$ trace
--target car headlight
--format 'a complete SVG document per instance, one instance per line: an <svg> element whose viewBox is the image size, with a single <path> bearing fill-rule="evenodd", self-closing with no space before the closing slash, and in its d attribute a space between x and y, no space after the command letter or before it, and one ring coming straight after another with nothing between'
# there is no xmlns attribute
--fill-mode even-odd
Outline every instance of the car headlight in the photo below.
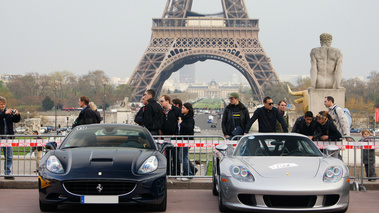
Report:
<svg viewBox="0 0 379 213"><path fill-rule="evenodd" d="M342 167L338 166L332 166L328 168L327 168L324 174L323 179L324 182L329 182L333 183L337 182L341 179L343 174L343 170Z"/></svg>
<svg viewBox="0 0 379 213"><path fill-rule="evenodd" d="M238 166L232 165L230 168L230 172L234 178L240 181L249 182L253 182L254 180L254 178L252 174L246 167L242 166Z"/></svg>
<svg viewBox="0 0 379 213"><path fill-rule="evenodd" d="M144 174L149 173L155 171L158 167L158 160L156 156L150 156L141 166L138 171L139 174Z"/></svg>
<svg viewBox="0 0 379 213"><path fill-rule="evenodd" d="M56 156L53 155L51 156L47 159L46 166L47 170L49 170L51 172L56 173L60 173L58 174L64 173L64 171L63 167L61 163Z"/></svg>

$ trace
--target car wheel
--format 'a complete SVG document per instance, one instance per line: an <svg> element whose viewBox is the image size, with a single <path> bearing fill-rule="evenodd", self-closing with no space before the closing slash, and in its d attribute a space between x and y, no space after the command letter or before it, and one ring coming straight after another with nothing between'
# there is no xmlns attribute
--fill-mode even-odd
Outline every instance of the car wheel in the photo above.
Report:
<svg viewBox="0 0 379 213"><path fill-rule="evenodd" d="M220 190L218 197L218 201L219 211L222 212L227 212L230 210L223 204L222 195L222 191Z"/></svg>
<svg viewBox="0 0 379 213"><path fill-rule="evenodd" d="M215 176L216 172L213 166L212 182L212 192L214 196L217 196L219 194L218 190L218 186L217 181Z"/></svg>
<svg viewBox="0 0 379 213"><path fill-rule="evenodd" d="M164 193L164 198L160 204L153 204L150 206L150 210L154 211L158 211L161 212L166 211L167 205L167 188L166 186L165 195Z"/></svg>
<svg viewBox="0 0 379 213"><path fill-rule="evenodd" d="M45 212L48 211L56 211L57 209L57 205L51 204L45 204L41 202L41 201L40 199L39 204L40 210Z"/></svg>

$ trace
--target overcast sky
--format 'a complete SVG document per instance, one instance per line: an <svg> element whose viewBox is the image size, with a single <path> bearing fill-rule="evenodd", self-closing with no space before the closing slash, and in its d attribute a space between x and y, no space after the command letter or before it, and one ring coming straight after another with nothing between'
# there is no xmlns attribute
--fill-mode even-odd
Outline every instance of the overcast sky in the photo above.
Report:
<svg viewBox="0 0 379 213"><path fill-rule="evenodd" d="M25 74L31 72L46 74L56 71L69 71L79 76L95 70L104 70L109 77L119 77L123 79L131 75L147 47L151 37L152 18L161 18L167 1L163 0L4 0L0 0L0 74ZM319 35L326 32L333 34L333 41L332 46L340 49L344 55L343 64L343 78L350 78L354 76L368 76L371 71L379 69L379 14L379 1L374 0L245 0L250 18L260 20L260 27L259 38L278 75L309 75L310 65L310 59L309 54L312 48L320 46L319 41ZM196 77L206 80L226 81L234 73L239 73L233 67L221 62L208 60L196 63ZM222 11L221 0L193 0L192 11L209 14Z"/></svg>

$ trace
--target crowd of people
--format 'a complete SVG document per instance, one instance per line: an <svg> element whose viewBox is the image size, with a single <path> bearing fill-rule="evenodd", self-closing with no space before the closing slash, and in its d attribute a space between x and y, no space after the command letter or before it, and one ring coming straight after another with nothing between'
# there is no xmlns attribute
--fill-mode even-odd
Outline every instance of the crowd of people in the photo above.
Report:
<svg viewBox="0 0 379 213"><path fill-rule="evenodd" d="M180 99L173 99L172 101L170 95L162 95L159 99L159 104L155 99L156 94L154 90L150 89L143 94L141 101L143 105L135 117L134 122L148 129L152 135L158 135L173 136L172 139L176 139L178 141L185 141L192 140L194 133L195 120L194 119L194 111L191 103L184 103L184 105ZM183 177L177 177L178 180L188 181L195 175L198 170L189 159L188 155L189 153L189 147L175 147L166 153L167 161L167 174L174 176L185 176ZM178 137L178 135L182 135L187 137Z"/></svg>
<svg viewBox="0 0 379 213"><path fill-rule="evenodd" d="M143 95L141 101L143 105L136 115L134 120L136 124L143 126L150 131L152 135L157 136L161 135L170 136L178 141L193 140L194 130L195 124L193 107L191 103L184 103L179 99L173 99L168 95L163 95L159 97L159 103L156 99L156 92L152 89L148 89ZM234 92L229 95L229 103L224 110L222 120L222 131L225 138L231 141L236 136L241 136L249 132L254 122L258 119L258 132L288 132L288 125L289 120L287 111L287 102L284 100L280 100L275 108L273 98L267 97L263 98L263 106L256 109L250 118L248 108L240 101L238 93ZM316 116L310 111L306 111L304 115L297 118L292 128L292 132L305 135L312 140L319 141L335 141L340 140L345 136L350 136L350 131L348 119L342 109L334 103L334 98L328 95L323 102L327 110L318 112ZM196 174L197 169L189 159L189 147L176 147L166 153L167 161L167 173L172 176L183 176L177 178L185 181L190 179ZM78 101L78 105L82 108L72 127L88 124L100 123L102 119L94 103L90 101L87 96L81 96ZM1 139L5 139L5 135L13 135L13 123L17 123L21 120L21 116L16 109L10 109L6 108L6 99L0 96L0 118L4 121L0 123L0 135L4 135ZM375 168L375 150L366 150L363 157L366 171L368 177L376 177ZM12 147L1 147L5 157L4 166L5 179L15 179L11 174L11 170L13 154ZM43 151L39 148L34 149L37 160L37 170L39 160ZM369 137L371 132L364 130L362 133L362 138ZM38 136L38 131L34 131L33 134ZM376 179L368 179L373 182Z"/></svg>

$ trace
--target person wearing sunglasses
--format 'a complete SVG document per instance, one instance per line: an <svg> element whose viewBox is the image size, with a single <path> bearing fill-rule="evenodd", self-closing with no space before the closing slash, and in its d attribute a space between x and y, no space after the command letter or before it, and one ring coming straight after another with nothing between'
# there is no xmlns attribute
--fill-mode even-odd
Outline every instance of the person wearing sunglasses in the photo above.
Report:
<svg viewBox="0 0 379 213"><path fill-rule="evenodd" d="M248 122L246 127L244 131L245 134L249 132L251 127L256 120L258 120L259 132L276 132L276 121L279 121L283 129L283 132L288 132L287 125L283 117L280 113L278 109L274 107L273 106L274 103L271 97L265 97L264 100L264 106L257 109L255 111L253 115Z"/></svg>

